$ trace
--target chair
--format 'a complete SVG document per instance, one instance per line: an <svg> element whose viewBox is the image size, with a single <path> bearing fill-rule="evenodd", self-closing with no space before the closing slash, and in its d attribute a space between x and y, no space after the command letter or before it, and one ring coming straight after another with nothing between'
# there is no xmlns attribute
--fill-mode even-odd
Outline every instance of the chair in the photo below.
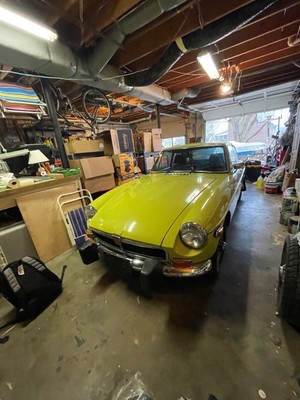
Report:
<svg viewBox="0 0 300 400"><path fill-rule="evenodd" d="M80 189L82 190L67 193L60 195L57 199L58 206L64 222L70 240L72 245L76 245L78 248L85 240L85 236L87 228L87 224L85 215L84 210L84 206L88 205L93 200L89 191L85 189Z"/></svg>

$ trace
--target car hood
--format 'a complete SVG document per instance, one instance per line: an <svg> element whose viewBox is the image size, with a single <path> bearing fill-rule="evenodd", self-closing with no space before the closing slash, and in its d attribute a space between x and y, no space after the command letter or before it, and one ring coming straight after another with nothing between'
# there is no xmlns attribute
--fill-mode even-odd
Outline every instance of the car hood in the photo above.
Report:
<svg viewBox="0 0 300 400"><path fill-rule="evenodd" d="M167 174L159 173L157 174L151 174L123 185L103 195L92 203L94 207L98 210L97 214L90 220L89 226L98 230L130 239L155 245L161 245L166 234L174 222L187 206L194 201L200 196L204 196L205 189L212 185L216 178L212 176L194 173L182 174Z"/></svg>

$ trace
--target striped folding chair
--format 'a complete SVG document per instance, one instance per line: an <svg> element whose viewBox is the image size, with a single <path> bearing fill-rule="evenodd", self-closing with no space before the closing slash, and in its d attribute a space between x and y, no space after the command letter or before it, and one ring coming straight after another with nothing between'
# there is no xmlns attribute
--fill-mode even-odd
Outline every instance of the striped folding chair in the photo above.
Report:
<svg viewBox="0 0 300 400"><path fill-rule="evenodd" d="M66 193L58 197L57 202L61 214L69 237L72 245L76 245L78 248L85 240L85 235L87 228L87 224L84 211L84 207L90 203L93 200L89 191L85 189L80 189L82 190Z"/></svg>

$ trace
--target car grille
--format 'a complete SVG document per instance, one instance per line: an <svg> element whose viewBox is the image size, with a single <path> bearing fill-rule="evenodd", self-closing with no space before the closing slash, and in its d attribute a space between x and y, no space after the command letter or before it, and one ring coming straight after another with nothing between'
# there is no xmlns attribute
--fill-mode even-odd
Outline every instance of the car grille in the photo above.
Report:
<svg viewBox="0 0 300 400"><path fill-rule="evenodd" d="M93 230L93 234L99 241L102 245L106 247L119 253L125 254L133 256L133 255L143 257L149 257L162 260L166 260L166 252L162 248L153 246L149 246L143 243L124 239L118 236L114 235L104 234L101 232Z"/></svg>

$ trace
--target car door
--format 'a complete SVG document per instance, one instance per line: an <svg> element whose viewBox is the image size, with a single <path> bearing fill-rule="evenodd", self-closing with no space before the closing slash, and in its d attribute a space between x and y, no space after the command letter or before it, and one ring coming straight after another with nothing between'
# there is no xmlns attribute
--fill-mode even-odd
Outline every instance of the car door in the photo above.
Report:
<svg viewBox="0 0 300 400"><path fill-rule="evenodd" d="M237 152L234 146L230 144L228 144L229 157L230 165L230 176L231 174L230 183L230 187L232 198L230 209L232 216L233 214L235 209L241 193L243 176L244 172L244 168L242 163L240 163Z"/></svg>

